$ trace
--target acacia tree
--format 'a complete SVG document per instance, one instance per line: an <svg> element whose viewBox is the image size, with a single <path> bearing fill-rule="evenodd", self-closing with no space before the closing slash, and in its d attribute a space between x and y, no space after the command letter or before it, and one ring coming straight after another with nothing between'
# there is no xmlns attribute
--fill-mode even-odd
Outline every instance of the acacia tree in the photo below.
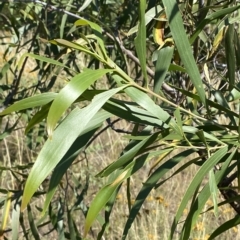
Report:
<svg viewBox="0 0 240 240"><path fill-rule="evenodd" d="M170 236L171 240L186 206L191 201L190 210L182 227L180 239L188 239L193 227L202 211L205 204L209 198L213 198L215 215L219 205L228 203L238 213L240 209L237 201L239 197L232 187L233 179L239 181L238 167L239 123L239 113L234 109L238 106L239 92L237 74L239 63L239 34L235 26L238 20L237 14L240 7L237 1L220 2L208 0L203 6L202 1L178 1L172 0L152 1L141 0L126 2L117 7L115 2L87 1L80 7L73 1L63 8L62 5L43 4L38 13L28 6L23 12L35 20L36 37L31 42L41 41L48 48L57 49L53 59L31 49L23 55L18 63L18 68L22 68L22 63L27 56L37 60L40 70L41 84L35 87L42 93L26 97L20 95L21 100L6 108L0 115L6 116L13 112L20 112L30 108L38 109L26 127L26 133L40 122L46 120L47 138L27 178L21 198L17 197L13 213L17 220L21 211L28 207L32 197L38 193L39 186L50 175L50 180L42 213L47 211L60 181L79 153L89 145L103 122L115 116L135 124L132 132L127 132L129 143L112 163L98 173L97 177L108 178L108 183L100 190L92 201L87 212L84 232L79 238L86 237L101 210L105 209L105 220L99 233L98 240L103 236L118 192L126 180L129 193L131 188L129 178L140 171L154 156L160 156L160 160L142 186L132 206L122 234L122 239L126 238L129 230L141 207L151 190L160 186L164 183L163 179L170 170L176 167L174 175L195 164L200 168L187 188L173 220ZM57 92L50 92L54 79L46 88L38 87L46 84L45 76L50 76L53 68L56 73L55 78L63 68L71 78L65 86ZM52 19L58 18L56 12L63 14L58 36L53 36L47 31L50 27L39 16L49 9L54 12ZM209 239L213 238L239 223L238 214L232 220L226 222L213 232ZM88 67L80 70L75 62L77 52L84 53L88 60ZM110 84L108 89L97 89L94 84L105 75ZM47 29L44 36L37 38L41 24ZM217 195L220 190L226 201L218 202ZM13 233L17 232L19 222L15 221L13 225ZM128 101L119 100L118 95L128 96ZM76 235L76 228L71 228L70 236ZM187 156L189 161L177 169ZM17 90L12 94L12 88L8 93L18 97ZM221 121L223 115L227 120L227 124ZM142 131L137 130L140 124L144 126ZM83 107L81 103L88 101L87 106ZM54 20L55 28L59 21ZM202 181L208 175L208 181ZM65 20L70 17L70 24ZM111 10L112 14L104 14Z"/></svg>

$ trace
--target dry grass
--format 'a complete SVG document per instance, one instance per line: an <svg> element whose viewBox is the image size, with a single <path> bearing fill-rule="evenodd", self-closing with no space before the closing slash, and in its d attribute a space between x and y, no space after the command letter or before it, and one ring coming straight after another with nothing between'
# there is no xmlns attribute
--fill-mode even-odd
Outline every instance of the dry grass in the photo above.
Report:
<svg viewBox="0 0 240 240"><path fill-rule="evenodd" d="M0 59L0 67L2 68L8 61L12 61L15 63L10 66L12 71L8 71L6 75L3 79L3 80L8 82L6 83L11 83L14 77L15 76L11 73L14 72L17 67L18 60L20 59L23 54L27 52L30 45L31 44L28 44L18 49L17 47L19 43L16 38L16 37L9 32L5 31L0 31L0 52L2 56ZM21 82L23 86L25 86L29 84L31 85L33 84L33 80L37 81L37 71L32 72L34 71L33 70L36 66L36 62L32 59L28 59L28 61L26 67L22 76L22 80ZM7 48L9 43L11 43L13 47ZM22 42L21 43L27 39L25 37L20 40ZM28 36L29 40L32 36Z"/></svg>

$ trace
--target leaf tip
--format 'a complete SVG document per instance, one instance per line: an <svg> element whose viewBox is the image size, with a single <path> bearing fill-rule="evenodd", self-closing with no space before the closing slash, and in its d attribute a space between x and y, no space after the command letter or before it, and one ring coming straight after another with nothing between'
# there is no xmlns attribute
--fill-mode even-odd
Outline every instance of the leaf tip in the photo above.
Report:
<svg viewBox="0 0 240 240"><path fill-rule="evenodd" d="M53 132L51 127L48 127L47 130L48 135L49 139L49 140L53 140L52 139Z"/></svg>

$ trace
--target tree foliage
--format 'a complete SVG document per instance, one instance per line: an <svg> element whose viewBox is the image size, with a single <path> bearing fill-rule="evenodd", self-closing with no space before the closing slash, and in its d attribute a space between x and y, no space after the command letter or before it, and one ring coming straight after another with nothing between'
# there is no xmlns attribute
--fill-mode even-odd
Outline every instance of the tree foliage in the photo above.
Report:
<svg viewBox="0 0 240 240"><path fill-rule="evenodd" d="M203 6L201 1L152 0L128 1L63 1L47 1L4 3L0 4L1 16L6 31L14 32L15 44L9 46L5 54L13 48L16 54L6 62L1 72L2 78L10 71L15 76L11 85L1 85L4 109L0 114L4 119L15 111L20 115L30 109L35 109L26 127L26 134L39 123L45 123L46 129L45 142L34 163L27 178L23 191L10 191L6 195L4 220L6 219L11 200L16 203L12 214L18 219L21 211L31 212L30 201L39 191L39 187L46 178L50 177L49 185L44 204L41 210L44 215L49 210L54 194L68 168L70 167L78 154L84 151L104 122L117 117L132 123L134 127L131 132L125 132L130 142L113 162L98 173L97 177L107 178L108 182L97 194L92 201L86 214L84 233L78 233L72 218L68 233L58 232L71 239L80 239L86 237L101 211L105 210L105 218L97 239L103 237L118 192L124 182L131 184L128 180L156 156L160 159L152 172L142 185L129 213L121 238L126 239L129 230L139 211L151 190L160 187L164 182L165 176L174 168L173 176L195 164L200 167L187 188L173 220L170 235L171 240L178 224L188 203L191 202L190 210L182 227L180 239L189 239L192 230L208 199L212 197L214 204L214 212L217 217L219 205L229 204L237 214L235 218L223 224L213 232L209 240L238 224L240 210L238 202L239 197L232 184L236 179L238 190L240 181L238 171L238 147L240 139L239 116L239 88L238 69L240 64L239 49L240 45L237 25L239 20L238 12L240 7L238 1L222 1L208 0ZM31 86L23 88L21 84L22 75L29 58L35 59L38 81ZM56 93L54 85L62 72L66 73L66 84ZM97 83L103 76L108 83L108 88L104 89L98 87ZM12 225L13 236L18 231L19 222L15 220ZM14 130L15 126L9 128L8 123L1 136ZM219 191L225 197L225 202L218 202L217 196ZM30 229L35 237L39 236L36 228L33 224ZM19 59L18 55L25 45L28 49ZM28 42L21 41L31 32L32 36ZM77 210L74 205L67 214ZM139 126L144 126L143 131L138 130ZM179 166L187 157L188 161Z"/></svg>

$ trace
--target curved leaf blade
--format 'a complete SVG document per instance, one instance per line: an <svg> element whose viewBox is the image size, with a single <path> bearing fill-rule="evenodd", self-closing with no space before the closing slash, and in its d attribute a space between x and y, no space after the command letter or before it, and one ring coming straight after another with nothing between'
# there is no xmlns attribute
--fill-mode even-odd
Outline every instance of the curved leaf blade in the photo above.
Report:
<svg viewBox="0 0 240 240"><path fill-rule="evenodd" d="M73 77L71 81L61 90L53 102L50 108L47 119L47 130L50 137L52 136L52 133L57 123L62 115L71 105L86 89L98 79L107 73L111 71L111 69L100 69L96 70L86 69L83 72Z"/></svg>
<svg viewBox="0 0 240 240"><path fill-rule="evenodd" d="M197 28L191 38L190 41L191 45L194 42L200 33L204 28L204 27L212 21L214 21L214 20L232 13L240 8L239 4L238 6L231 7L227 7L216 12L214 12L206 17L207 18L203 19L197 27Z"/></svg>
<svg viewBox="0 0 240 240"><path fill-rule="evenodd" d="M66 117L64 120L53 133L53 140L48 139L40 152L36 161L33 166L28 178L24 189L22 201L21 210L25 209L31 198L40 185L44 180L56 166L60 161L69 149L78 136L82 133L96 113L98 112L108 99L118 92L124 89L126 85L121 87L104 92L98 95L93 99L92 103L85 108L77 114L75 118ZM76 126L76 119L82 122ZM76 108L74 112L75 114Z"/></svg>
<svg viewBox="0 0 240 240"><path fill-rule="evenodd" d="M205 204L211 195L210 186L209 184L206 184L204 188L202 190L197 197L190 210L183 227L183 230L181 235L181 239L188 239L190 236L191 231L194 225L196 224L198 217L205 205ZM233 151L224 162L220 169L216 174L216 179L217 185L225 174L226 175L233 170L236 165L237 164L233 164L230 168L229 165L233 158L235 154L237 149L234 149Z"/></svg>
<svg viewBox="0 0 240 240"><path fill-rule="evenodd" d="M69 69L70 70L72 69L68 67L67 68L66 64L60 62L51 58L46 57L30 53L24 53L21 57L18 63L18 68L20 68L24 59L24 58L29 57L33 58L37 60L58 66Z"/></svg>
<svg viewBox="0 0 240 240"><path fill-rule="evenodd" d="M9 107L4 110L5 111L0 112L0 116L6 115L11 113L14 112L24 110L30 108L38 107L46 104L54 100L57 95L57 93L47 92L49 93L45 93L41 94L31 97L21 100L15 103Z"/></svg>
<svg viewBox="0 0 240 240"><path fill-rule="evenodd" d="M209 240L215 239L218 236L224 232L240 224L240 217L238 214L237 216L230 220L225 222L226 223L224 223L212 233L208 239Z"/></svg>
<svg viewBox="0 0 240 240"><path fill-rule="evenodd" d="M3 209L1 219L2 220L0 228L0 234L1 238L3 238L5 230L6 230L8 218L10 214L10 209L12 201L12 194L13 196L12 192L8 192L6 196Z"/></svg>
<svg viewBox="0 0 240 240"><path fill-rule="evenodd" d="M148 81L146 65L146 33L145 18L146 0L140 0L139 7L139 21L137 37L136 37L134 42L135 44L136 51L140 62L141 67L145 82L145 86L148 86Z"/></svg>
<svg viewBox="0 0 240 240"><path fill-rule="evenodd" d="M159 93L163 82L164 82L166 75L167 72L170 66L170 65L174 50L174 47L172 46L168 46L163 48L158 51L158 55L155 72L154 81L154 92L158 94Z"/></svg>
<svg viewBox="0 0 240 240"><path fill-rule="evenodd" d="M119 171L120 173L117 177L112 183L107 185L100 190L97 194L92 202L88 211L85 223L84 236L85 238L91 226L97 217L100 211L106 204L109 200L115 191L120 185L123 181L129 177L131 172L131 168L122 171L122 170Z"/></svg>
<svg viewBox="0 0 240 240"><path fill-rule="evenodd" d="M25 134L26 134L37 124L41 122L42 122L43 119L47 118L47 116L49 109L51 105L51 103L44 105L31 119L28 123L28 124L25 129Z"/></svg>
<svg viewBox="0 0 240 240"><path fill-rule="evenodd" d="M11 225L12 229L12 240L18 240L19 238L19 230L20 220L19 222L21 211L20 212L21 197L19 197L15 200L14 204L14 208L12 210L12 215L11 213L12 221Z"/></svg>
<svg viewBox="0 0 240 240"><path fill-rule="evenodd" d="M171 228L170 239L172 239L175 229L184 210L187 204L191 197L194 193L195 190L201 182L204 176L210 171L212 167L218 163L227 152L228 148L227 146L224 146L212 155L202 166L198 171L194 177L185 193L185 194L181 202L177 212L176 214Z"/></svg>
<svg viewBox="0 0 240 240"><path fill-rule="evenodd" d="M169 23L172 35L178 50L179 54L188 74L189 74L191 80L198 93L201 100L206 107L206 99L202 81L198 68L195 61L189 41L184 29L183 22L178 6L177 2L174 0L168 1L170 0L163 0L163 5L164 3L166 13Z"/></svg>
<svg viewBox="0 0 240 240"><path fill-rule="evenodd" d="M69 15L65 13L62 17L61 21L60 30L60 38L63 38L64 36L64 32L66 23L68 16ZM69 1L65 9L65 10L69 12L71 9L73 5L71 4L73 4L73 0L69 0Z"/></svg>
<svg viewBox="0 0 240 240"><path fill-rule="evenodd" d="M83 11L85 9L91 4L92 0L85 0L83 4L82 5L78 10L79 13Z"/></svg>
<svg viewBox="0 0 240 240"><path fill-rule="evenodd" d="M173 118L164 110L158 105L154 103L154 101L145 93L136 88L132 87L127 88L129 89L125 89L125 91L130 98L138 104L149 112L154 116L161 120L164 124L163 127L167 128L172 126L176 124Z"/></svg>
<svg viewBox="0 0 240 240"><path fill-rule="evenodd" d="M145 25L148 25L161 10L162 12L162 7L160 5L156 5L158 6L155 6L147 11L145 15ZM129 36L138 31L138 23L137 25L133 27L127 32L127 36Z"/></svg>
<svg viewBox="0 0 240 240"><path fill-rule="evenodd" d="M186 157L193 153L195 151L191 150L187 150L185 151L180 153L175 156L159 167L151 174L147 180L143 185L143 186L138 194L130 212L129 217L125 225L122 237L122 240L126 239L129 230L140 209L148 195L151 191L156 185L159 180L169 171Z"/></svg>
<svg viewBox="0 0 240 240"><path fill-rule="evenodd" d="M102 32L102 28L97 24L88 20L84 19L80 19L76 21L74 25L76 26L89 25L92 29L94 31L95 35L97 38L98 42L103 54L104 59L106 60L108 57L107 58L107 53L105 47Z"/></svg>
<svg viewBox="0 0 240 240"><path fill-rule="evenodd" d="M68 151L61 160L56 167L53 172L50 181L48 191L46 195L46 198L42 212L45 213L50 203L55 192L57 187L66 171L71 165L77 156L82 150L86 145L97 129L99 128L103 121L112 116L108 113L104 111L100 111L102 112L99 112L95 115L90 123L81 135L77 138ZM76 117L73 114L72 118ZM77 110L80 111L82 110Z"/></svg>
<svg viewBox="0 0 240 240"><path fill-rule="evenodd" d="M108 178L111 183L107 185L103 188L100 191L94 199L89 209L85 225L85 237L93 222L97 217L97 216L100 211L107 203L108 202L112 200L111 198L113 195L119 188L122 182L138 171L147 161L149 157L158 155L162 152L168 152L172 150L173 149L170 149L157 151L152 153L147 153L138 158L131 162L122 170L118 170ZM104 231L105 226L104 225L102 231ZM109 204L113 204L113 201L112 203Z"/></svg>
<svg viewBox="0 0 240 240"><path fill-rule="evenodd" d="M153 116L147 111L143 109L138 108L138 107L133 105L133 104L115 99L110 99L103 107L103 109L110 112L115 115L123 119L141 124L160 127L164 126L167 127L162 121Z"/></svg>
<svg viewBox="0 0 240 240"><path fill-rule="evenodd" d="M231 23L228 27L225 38L225 47L226 59L227 67L228 71L227 74L229 81L229 90L230 92L233 88L235 84L235 80L236 64L235 54L234 37L234 25L232 24Z"/></svg>
<svg viewBox="0 0 240 240"><path fill-rule="evenodd" d="M139 151L153 143L156 139L158 135L158 133L156 133L146 138L138 143L128 151L122 155L119 159L108 166L102 171L96 176L98 176L105 177L112 173L115 170L122 167L123 166L136 156L136 155Z"/></svg>

